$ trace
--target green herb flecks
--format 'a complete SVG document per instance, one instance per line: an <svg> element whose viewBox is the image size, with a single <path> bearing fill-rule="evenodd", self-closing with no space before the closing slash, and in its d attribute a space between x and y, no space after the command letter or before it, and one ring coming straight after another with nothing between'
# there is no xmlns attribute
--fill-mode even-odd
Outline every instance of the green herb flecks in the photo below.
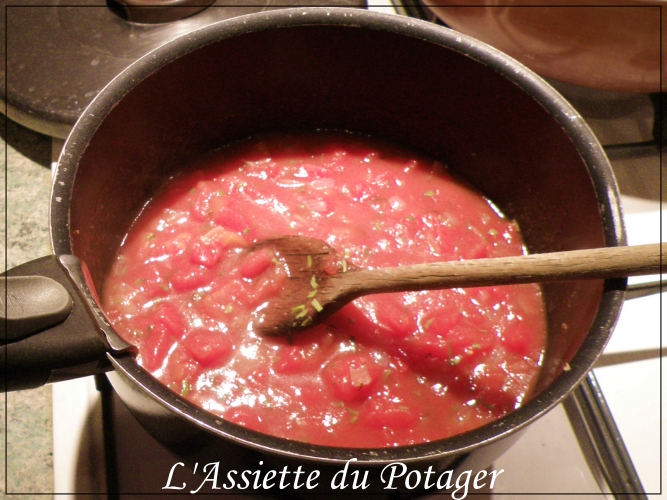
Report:
<svg viewBox="0 0 667 500"><path fill-rule="evenodd" d="M322 311L323 309L322 305L321 305L317 299L313 299L311 302L311 304L313 307L318 313Z"/></svg>
<svg viewBox="0 0 667 500"><path fill-rule="evenodd" d="M187 396L191 390L190 386L189 381L188 379L183 379L180 394L183 396Z"/></svg>
<svg viewBox="0 0 667 500"><path fill-rule="evenodd" d="M304 309L295 315L295 319L300 319L304 317L308 314L308 310L306 309Z"/></svg>

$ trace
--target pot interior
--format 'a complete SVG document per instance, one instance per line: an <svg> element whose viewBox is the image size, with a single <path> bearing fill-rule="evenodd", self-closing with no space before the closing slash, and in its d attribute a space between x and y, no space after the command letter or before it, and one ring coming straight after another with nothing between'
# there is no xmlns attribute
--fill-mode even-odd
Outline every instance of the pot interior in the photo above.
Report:
<svg viewBox="0 0 667 500"><path fill-rule="evenodd" d="M606 186L614 193L613 177L602 167L588 167L573 138L573 130L566 131L539 100L502 74L517 69L493 52L483 63L468 55L470 41L458 44L453 35L433 27L420 34L408 27L392 28L357 26L351 21L252 29L237 34L221 25L205 32L200 48L190 51L195 42L178 41L134 69L142 80L136 87L129 77L113 82L105 94L115 100L132 88L114 107L100 99L92 107L111 109L97 129L80 121L78 129L91 138L78 160L69 207L72 252L86 262L99 290L116 251L133 220L157 187L190 159L232 141L262 132L323 128L347 130L383 138L441 159L449 168L493 201L508 217L517 219L530 253L615 245L619 222L602 215L595 185ZM602 281L584 281L544 286L549 319L549 341L538 392L544 390L574 358L590 332L604 294ZM607 331L596 334L583 361L587 370L606 339ZM529 87L540 87L543 83L531 76ZM159 55L172 62L162 68ZM477 47L478 55L489 49Z"/></svg>

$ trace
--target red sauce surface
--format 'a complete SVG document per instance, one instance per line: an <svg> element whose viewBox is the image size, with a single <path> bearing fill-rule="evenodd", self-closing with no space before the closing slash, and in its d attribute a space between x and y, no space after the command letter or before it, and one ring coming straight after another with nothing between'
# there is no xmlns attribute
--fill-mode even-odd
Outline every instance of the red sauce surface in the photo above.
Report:
<svg viewBox="0 0 667 500"><path fill-rule="evenodd" d="M103 307L118 332L140 349L139 362L165 384L202 407L229 420L269 434L312 443L348 447L381 447L414 444L450 436L481 426L518 407L528 395L540 365L546 338L545 312L539 286L525 285L386 294L357 299L323 324L290 338L263 337L247 330L251 312L280 290L286 275L273 254L258 252L243 260L243 249L254 241L293 233L325 240L352 263L365 268L522 254L524 246L516 224L500 215L487 200L446 172L444 165L392 146L349 134L322 132L273 136L238 143L207 156L170 181L145 208L122 245L103 292Z"/></svg>

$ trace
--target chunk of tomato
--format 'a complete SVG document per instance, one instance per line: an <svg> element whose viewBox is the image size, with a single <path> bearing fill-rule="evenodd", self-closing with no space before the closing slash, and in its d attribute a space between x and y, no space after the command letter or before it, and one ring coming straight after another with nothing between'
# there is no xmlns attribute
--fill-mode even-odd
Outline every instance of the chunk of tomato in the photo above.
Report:
<svg viewBox="0 0 667 500"><path fill-rule="evenodd" d="M258 276L271 266L274 265L273 261L275 258L275 254L268 249L264 248L249 254L243 261L240 268L241 275L243 278L250 279L254 278Z"/></svg>
<svg viewBox="0 0 667 500"><path fill-rule="evenodd" d="M193 243L190 253L190 261L195 264L211 269L221 260L224 251L222 245L215 241L203 242L200 238Z"/></svg>
<svg viewBox="0 0 667 500"><path fill-rule="evenodd" d="M196 329L188 334L182 343L185 350L202 366L207 368L223 366L229 358L233 350L233 344L229 337L222 332L203 329Z"/></svg>
<svg viewBox="0 0 667 500"><path fill-rule="evenodd" d="M363 421L373 427L394 430L401 430L410 428L418 421L419 415L416 411L405 405L395 403L382 399L383 400L372 401L369 409L361 414Z"/></svg>
<svg viewBox="0 0 667 500"><path fill-rule="evenodd" d="M180 292L184 292L191 291L206 285L211 282L211 274L208 269L199 267L186 267L178 270L171 276L171 283L175 291Z"/></svg>
<svg viewBox="0 0 667 500"><path fill-rule="evenodd" d="M382 374L383 370L368 354L345 353L333 359L322 371L322 379L331 389L335 397L341 401L348 402L363 400L370 395Z"/></svg>
<svg viewBox="0 0 667 500"><path fill-rule="evenodd" d="M149 328L149 332L147 337L144 341L142 348L142 365L149 371L154 371L161 367L171 348L176 342L163 324L159 323Z"/></svg>
<svg viewBox="0 0 667 500"><path fill-rule="evenodd" d="M217 213L214 218L215 223L220 226L222 226L237 233L242 233L249 228L248 220L239 212L228 207L222 207Z"/></svg>

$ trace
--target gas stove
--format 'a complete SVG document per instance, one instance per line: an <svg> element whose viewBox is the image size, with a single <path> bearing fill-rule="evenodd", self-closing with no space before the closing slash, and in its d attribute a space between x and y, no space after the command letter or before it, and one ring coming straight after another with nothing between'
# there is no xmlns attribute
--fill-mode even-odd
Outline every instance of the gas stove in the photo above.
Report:
<svg viewBox="0 0 667 500"><path fill-rule="evenodd" d="M516 444L488 469L503 470L492 490L475 492L492 498L550 495L579 495L587 498L620 497L631 491L639 498L661 492L662 366L662 297L657 294L627 301L614 335L593 373L569 399L526 429ZM246 13L281 7L274 2L219 1L200 13L170 24L140 24L129 21L114 3L101 0L66 2L52 0L11 6L5 1L7 57L6 91L9 116L20 123L54 137L54 153L58 151L71 126L101 88L127 66L167 40L201 26ZM164 496L170 470L180 460L145 432L111 390L103 376L60 383L53 386L54 428L54 492L64 499L87 493L108 494L110 498L131 498L138 495ZM558 82L551 82L580 112L607 151L621 189L630 245L660 241L663 223L661 197L663 182L660 141L654 137L661 112L659 96L598 91ZM387 0L368 4L369 9L396 15L406 15L439 22L418 4L394 4ZM349 0L336 5L364 7L355 0ZM314 3L310 2L290 2L291 7ZM42 30L39 26L57 26L55 30ZM27 39L40 43L21 43ZM26 29L33 35L26 39Z"/></svg>

